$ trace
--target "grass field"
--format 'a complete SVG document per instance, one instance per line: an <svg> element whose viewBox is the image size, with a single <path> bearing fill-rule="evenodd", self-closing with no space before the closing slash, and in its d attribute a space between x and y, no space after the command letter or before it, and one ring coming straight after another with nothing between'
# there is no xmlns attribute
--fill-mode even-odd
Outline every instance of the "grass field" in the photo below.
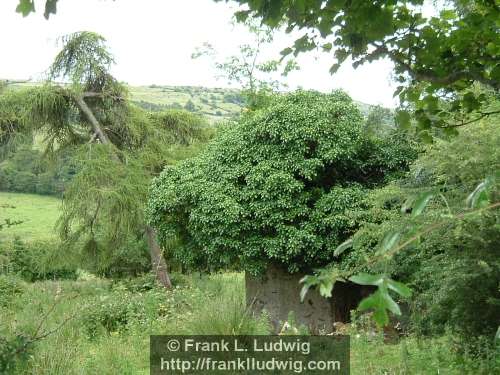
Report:
<svg viewBox="0 0 500 375"><path fill-rule="evenodd" d="M114 282L98 279L71 281L43 281L23 286L24 292L16 297L9 307L0 309L4 323L16 322L18 329L32 330L39 326L42 332L55 332L31 348L29 355L20 365L16 373L45 375L98 374L149 374L149 336L155 334L171 335L180 334L222 334L227 335L250 334L269 334L269 326L265 318L255 319L248 316L245 306L243 274L227 273L208 276L191 276L173 275L178 287L167 293L156 287L140 291L135 288L144 286L144 280ZM489 374L476 367L471 367L472 361L458 357L452 350L447 338L418 340L410 337L393 344L385 344L381 335L351 329L347 333L351 334L351 375L447 374ZM288 333L294 334L293 326Z"/></svg>
<svg viewBox="0 0 500 375"><path fill-rule="evenodd" d="M0 223L7 219L23 222L20 224L6 228L0 232L0 238L11 238L18 236L25 240L30 240L49 239L55 236L54 231L54 226L59 214L61 200L53 197L28 194L24 194L0 192Z"/></svg>
<svg viewBox="0 0 500 375"><path fill-rule="evenodd" d="M29 347L28 355L19 359L15 369L11 368L9 374L65 375L78 374L149 374L149 335L200 334L269 334L271 330L266 316L256 318L249 316L245 303L245 285L242 273L171 275L175 288L168 292L157 286L152 275L131 279L112 280L99 278L80 270L78 280L45 280L29 283L21 280L15 275L0 275L0 337L16 341L15 335L49 334ZM456 353L453 349L452 337L445 336L434 339L418 339L412 336L404 337L398 342L389 344L384 342L382 334L358 325L350 325L344 331L351 336L351 375L440 374L491 374L491 367L481 367L483 362ZM0 193L0 205L8 205L16 208L1 208L0 219L8 218L25 222L2 231L1 236L20 236L25 240L54 238L53 227L58 215L60 200L55 198L22 194ZM287 333L296 334L293 326ZM0 344L0 366L2 358L2 348Z"/></svg>

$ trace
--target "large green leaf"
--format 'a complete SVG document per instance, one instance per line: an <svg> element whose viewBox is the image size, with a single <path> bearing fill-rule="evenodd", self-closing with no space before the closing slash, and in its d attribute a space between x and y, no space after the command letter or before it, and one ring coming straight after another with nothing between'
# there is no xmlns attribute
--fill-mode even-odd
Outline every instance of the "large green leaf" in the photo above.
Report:
<svg viewBox="0 0 500 375"><path fill-rule="evenodd" d="M59 0L46 0L46 2L44 16L48 20L51 14L56 14L57 10L57 1Z"/></svg>
<svg viewBox="0 0 500 375"><path fill-rule="evenodd" d="M334 252L334 256L336 256L336 257L340 255L348 249L352 247L353 245L353 241L352 239L348 239L337 247Z"/></svg>
<svg viewBox="0 0 500 375"><path fill-rule="evenodd" d="M380 253L385 253L389 251L397 245L400 239L401 235L401 233L396 231L392 231L386 234L381 242L379 250Z"/></svg>
<svg viewBox="0 0 500 375"><path fill-rule="evenodd" d="M472 208L483 207L488 204L489 200L488 194L488 190L494 183L494 178L490 176L480 183L471 194L467 197L466 201L467 207Z"/></svg>
<svg viewBox="0 0 500 375"><path fill-rule="evenodd" d="M414 217L418 216L422 213L426 206L432 198L433 198L434 194L430 192L425 192L418 196L413 205L412 212L412 217Z"/></svg>
<svg viewBox="0 0 500 375"><path fill-rule="evenodd" d="M388 279L387 282L388 288L392 289L393 290L400 295L407 298L410 297L412 293L411 289L404 284L390 279Z"/></svg>
<svg viewBox="0 0 500 375"><path fill-rule="evenodd" d="M382 275L372 275L364 273L359 273L361 274L354 275L349 278L350 281L360 285L371 285L376 286L381 285L384 281L384 276Z"/></svg>
<svg viewBox="0 0 500 375"><path fill-rule="evenodd" d="M387 309L389 310L393 313L397 315L401 315L401 311L398 305L392 298L388 293L386 289L380 289L380 294L383 301L383 303L382 307Z"/></svg>

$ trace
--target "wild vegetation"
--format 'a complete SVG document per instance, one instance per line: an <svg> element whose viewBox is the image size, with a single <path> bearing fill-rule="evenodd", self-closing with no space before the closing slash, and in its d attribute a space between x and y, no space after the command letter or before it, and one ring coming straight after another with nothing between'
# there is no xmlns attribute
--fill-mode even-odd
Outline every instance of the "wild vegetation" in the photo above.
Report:
<svg viewBox="0 0 500 375"><path fill-rule="evenodd" d="M290 314L277 331L271 313L253 314L245 296L245 276L261 276L271 265L302 277L302 300L315 289L325 298L336 298L334 285L367 286L368 293L357 300L348 320L330 327L334 333L351 335L351 373L356 374L500 374L500 131L496 29L499 12L495 2L458 0L436 5L439 12L427 17L417 10L422 1L361 2L238 0L244 6L235 17L250 26L259 40L215 67L242 90L226 90L156 86L133 88L117 81L110 73L114 59L101 35L83 31L66 36L44 82L0 85L0 374L149 374L149 336L155 334L317 334ZM305 32L282 56L298 55L318 47L335 55L334 71L350 57L356 66L385 56L394 62L401 107L395 112L374 106L365 111L344 92L321 93L307 90L281 93L265 73L291 69L282 59L258 65L259 45L271 39L276 26ZM32 0L20 0L17 10L26 16L35 10ZM58 0L46 0L45 17L55 13Z"/></svg>

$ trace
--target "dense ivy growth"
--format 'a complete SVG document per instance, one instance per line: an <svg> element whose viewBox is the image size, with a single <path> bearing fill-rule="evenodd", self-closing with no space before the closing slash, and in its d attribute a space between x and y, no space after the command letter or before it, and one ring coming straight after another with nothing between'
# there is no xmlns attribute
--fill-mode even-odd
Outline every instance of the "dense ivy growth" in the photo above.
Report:
<svg viewBox="0 0 500 375"><path fill-rule="evenodd" d="M226 129L197 157L166 168L153 184L148 208L149 220L157 229L164 243L175 237L179 239L179 246L171 250L183 263L194 268L214 270L232 266L238 266L257 275L271 261L286 268L291 272L304 271L329 262L336 247L354 233L366 218L357 215L355 208L361 206L367 190L384 183L392 172L404 170L416 153L401 138L383 139L371 138L362 132L362 117L356 106L346 94L338 91L328 95L314 92L300 91L275 98L271 105L243 118L237 125Z"/></svg>

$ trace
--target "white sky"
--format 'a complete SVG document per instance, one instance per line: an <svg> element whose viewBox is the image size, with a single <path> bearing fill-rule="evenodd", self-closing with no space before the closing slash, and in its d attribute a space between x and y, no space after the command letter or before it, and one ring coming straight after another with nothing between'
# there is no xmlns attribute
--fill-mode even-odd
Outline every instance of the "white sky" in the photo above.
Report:
<svg viewBox="0 0 500 375"><path fill-rule="evenodd" d="M235 9L235 5L207 0L59 0L58 13L47 21L43 18L44 0L35 0L37 13L24 18L14 11L19 0L0 0L0 79L39 79L52 61L58 50L56 43L58 37L77 31L87 30L97 32L105 37L117 63L112 71L116 78L132 85L185 85L215 87L228 87L227 83L218 79L210 61L201 59L191 60L191 53L205 42L212 44L223 57L236 53L238 45L250 41L248 32L240 26L234 27L230 21ZM342 88L355 99L370 104L381 104L392 108L396 103L392 96L395 85L390 83L391 63L387 61L380 61L354 69L346 63L333 77L328 71L333 59L331 55L320 54L316 56L306 54L298 60L302 70L291 73L285 81L291 89L300 87L328 92L336 88ZM292 36L281 33L275 37L276 43L265 56L271 58L279 57L279 51L295 40Z"/></svg>

